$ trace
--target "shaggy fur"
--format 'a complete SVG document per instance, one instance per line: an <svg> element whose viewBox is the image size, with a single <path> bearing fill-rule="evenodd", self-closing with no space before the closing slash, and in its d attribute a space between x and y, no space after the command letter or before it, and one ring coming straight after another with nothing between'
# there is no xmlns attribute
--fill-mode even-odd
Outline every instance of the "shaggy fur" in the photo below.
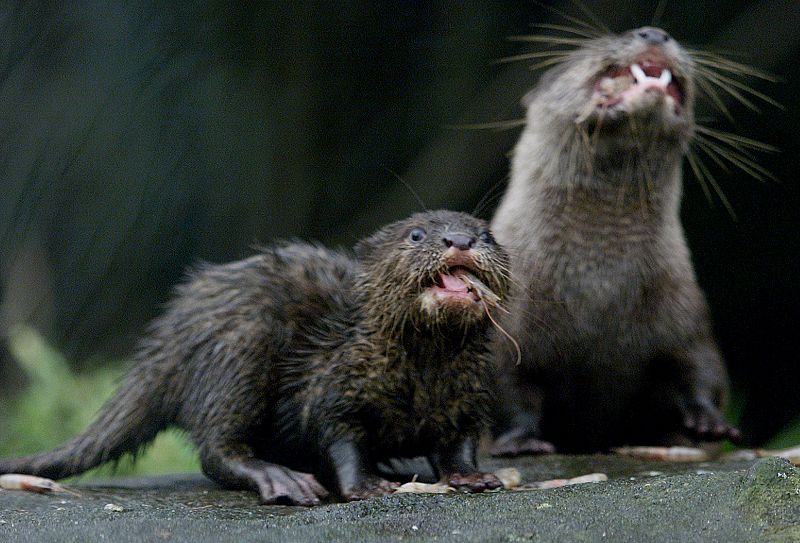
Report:
<svg viewBox="0 0 800 543"><path fill-rule="evenodd" d="M472 263L472 272L502 297L507 291L508 257L493 241L484 222L464 214L440 211L418 214L383 228L357 246L358 257L303 243L279 244L241 262L200 267L181 285L163 315L153 322L136 356L138 363L95 421L83 434L56 450L25 458L0 461L0 473L19 472L54 478L67 477L140 449L162 429L174 425L187 431L197 445L205 474L225 487L256 489L265 503L315 504L328 493L316 479L332 484L345 499L357 499L391 492L395 485L376 476L375 463L390 457L427 456L440 477L464 490L479 491L501 485L494 476L477 472L473 447L489 416L493 375L487 352L487 320L483 303L421 303L437 275L449 269L448 258L454 254ZM453 232L469 236L475 246L466 250L448 249L443 239ZM408 232L422 227L426 237L413 241Z"/></svg>

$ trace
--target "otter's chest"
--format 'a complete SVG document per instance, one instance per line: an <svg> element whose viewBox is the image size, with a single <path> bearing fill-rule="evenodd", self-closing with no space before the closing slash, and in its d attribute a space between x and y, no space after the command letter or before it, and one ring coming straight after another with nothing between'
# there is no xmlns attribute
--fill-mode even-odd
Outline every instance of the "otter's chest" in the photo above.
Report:
<svg viewBox="0 0 800 543"><path fill-rule="evenodd" d="M532 266L530 283L534 298L553 302L541 305L546 308L547 314L542 316L551 328L565 331L559 345L562 351L569 350L569 345L574 344L577 351L584 352L587 344L593 353L608 352L646 353L652 348L654 324L662 304L663 289L659 284L661 271L654 238L645 230L640 231L611 224L589 225L572 221L566 221L557 228L544 228L537 233L536 245L542 258Z"/></svg>
<svg viewBox="0 0 800 543"><path fill-rule="evenodd" d="M623 313L634 310L644 300L653 281L653 270L658 267L654 249L657 243L648 230L609 220L591 224L565 216L551 228L543 228L535 237L536 254L541 255L535 267L537 279L558 302L567 304L575 310L595 313L601 312Z"/></svg>
<svg viewBox="0 0 800 543"><path fill-rule="evenodd" d="M479 404L488 405L489 399L488 385L478 372L463 372L459 375L449 372L430 372L415 372L398 377L394 385L385 388L382 400L369 405L367 411L368 431L373 434L371 441L379 449L385 449L395 456L413 456L429 454L436 443L445 442L466 432L471 432L482 423L483 415Z"/></svg>

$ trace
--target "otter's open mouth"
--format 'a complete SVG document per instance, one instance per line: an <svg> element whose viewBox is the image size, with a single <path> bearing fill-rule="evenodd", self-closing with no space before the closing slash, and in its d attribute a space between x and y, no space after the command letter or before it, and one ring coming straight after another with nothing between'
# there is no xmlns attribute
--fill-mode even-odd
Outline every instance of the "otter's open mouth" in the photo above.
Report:
<svg viewBox="0 0 800 543"><path fill-rule="evenodd" d="M446 271L438 273L433 283L429 288L437 297L458 300L472 301L476 302L480 300L479 295L472 286L468 285L468 282L462 278L468 274L475 272L464 266L457 265L448 268Z"/></svg>
<svg viewBox="0 0 800 543"><path fill-rule="evenodd" d="M681 83L674 75L672 65L662 52L650 50L636 58L629 66L613 66L601 74L597 79L594 85L593 100L596 108L611 109L618 105L635 100L646 93L660 93L672 102L673 111L677 116L681 113L684 97Z"/></svg>

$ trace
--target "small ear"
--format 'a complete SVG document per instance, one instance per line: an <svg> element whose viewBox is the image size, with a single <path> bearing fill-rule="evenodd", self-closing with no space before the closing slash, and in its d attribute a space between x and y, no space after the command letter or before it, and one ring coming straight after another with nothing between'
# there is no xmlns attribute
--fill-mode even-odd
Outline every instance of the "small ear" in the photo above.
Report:
<svg viewBox="0 0 800 543"><path fill-rule="evenodd" d="M374 232L370 235L357 242L354 248L355 254L359 260L371 260L377 258L381 256L376 256L376 252L380 253L389 241L400 235L402 224L400 221L386 226Z"/></svg>
<svg viewBox="0 0 800 543"><path fill-rule="evenodd" d="M385 238L383 231L378 231L368 237L358 241L354 247L354 249L356 256L359 260L365 260L369 258Z"/></svg>
<svg viewBox="0 0 800 543"><path fill-rule="evenodd" d="M356 256L359 260L364 260L374 247L374 246L370 239L364 239L357 242L354 247L354 251Z"/></svg>

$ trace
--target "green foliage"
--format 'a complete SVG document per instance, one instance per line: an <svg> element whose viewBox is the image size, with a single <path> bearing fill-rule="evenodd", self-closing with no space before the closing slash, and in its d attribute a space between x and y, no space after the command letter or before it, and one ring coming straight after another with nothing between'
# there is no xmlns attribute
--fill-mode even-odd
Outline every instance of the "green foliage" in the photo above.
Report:
<svg viewBox="0 0 800 543"><path fill-rule="evenodd" d="M800 446L800 417L789 424L780 432L766 443L765 448L770 449L780 449Z"/></svg>
<svg viewBox="0 0 800 543"><path fill-rule="evenodd" d="M104 402L113 394L122 375L119 364L112 364L89 373L77 375L72 373L63 355L47 344L42 336L30 327L15 327L9 335L9 344L11 352L28 377L30 385L6 405L0 405L0 420L7 421L0 429L0 456L17 456L51 448L73 437L85 429ZM116 468L109 466L90 471L88 476L126 475L197 471L198 465L193 447L183 435L175 431L163 432L134 464L130 458L123 459Z"/></svg>

